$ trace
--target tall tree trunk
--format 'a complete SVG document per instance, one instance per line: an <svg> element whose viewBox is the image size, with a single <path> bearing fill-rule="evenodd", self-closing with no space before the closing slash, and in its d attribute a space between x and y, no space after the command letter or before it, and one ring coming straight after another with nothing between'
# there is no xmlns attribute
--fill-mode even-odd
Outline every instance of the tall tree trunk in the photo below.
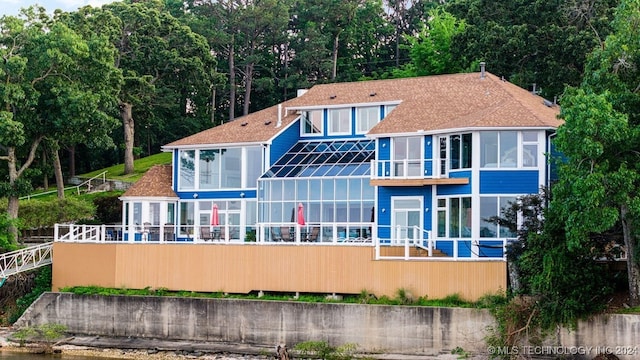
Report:
<svg viewBox="0 0 640 360"><path fill-rule="evenodd" d="M229 108L229 121L233 121L235 117L236 88L236 84L235 61L234 44L235 38L232 34L231 38L231 42L229 48L229 87L230 85L229 94L230 101Z"/></svg>
<svg viewBox="0 0 640 360"><path fill-rule="evenodd" d="M69 168L69 176L72 177L76 175L76 170L75 163L76 165L75 150L75 146L71 146L68 148L69 160L69 164L68 162Z"/></svg>
<svg viewBox="0 0 640 360"><path fill-rule="evenodd" d="M58 199L64 199L65 196L64 191L64 182L61 164L59 153L58 146L54 146L53 151L54 161L53 161L57 192Z"/></svg>
<svg viewBox="0 0 640 360"><path fill-rule="evenodd" d="M120 104L120 112L123 123L124 133L125 154L124 155L124 174L132 174L134 171L134 155L133 151L134 145L134 127L135 123L132 114L132 104L124 102Z"/></svg>
<svg viewBox="0 0 640 360"><path fill-rule="evenodd" d="M17 164L16 151L15 147L7 147L7 156L0 156L0 160L4 160L7 161L9 180L9 184L12 190L14 190L17 181L23 173L34 161L37 149L44 136L40 136L31 144L31 148L27 158L19 169ZM10 220L15 220L18 218L19 210L19 195L17 191L11 191L8 197L8 202L7 211ZM10 225L9 230L9 234L14 242L18 240L18 228L14 225Z"/></svg>
<svg viewBox="0 0 640 360"><path fill-rule="evenodd" d="M339 36L340 32L337 33L334 39L333 50L333 64L332 75L331 80L335 80L337 76L337 66L338 56Z"/></svg>
<svg viewBox="0 0 640 360"><path fill-rule="evenodd" d="M639 259L636 258L636 245L632 222L633 221L627 218L628 211L626 206L622 206L621 213L623 236L627 254L627 268L629 292L629 301L631 306L636 306L640 305L640 268Z"/></svg>
<svg viewBox="0 0 640 360"><path fill-rule="evenodd" d="M46 171L43 174L43 187L45 191L48 189L49 185L48 179L48 175ZM42 162L46 169L46 167L48 159L47 157L47 153L46 149L43 149L42 158Z"/></svg>
<svg viewBox="0 0 640 360"><path fill-rule="evenodd" d="M251 63L246 66L245 73L246 78L245 83L245 96L243 110L243 115L248 115L249 113L251 95L254 64Z"/></svg>
<svg viewBox="0 0 640 360"><path fill-rule="evenodd" d="M9 147L8 150L7 163L8 161L9 183L12 189L19 178L17 168L15 152L15 147ZM8 197L8 204L7 211L10 219L14 220L18 218L19 208L19 195L12 191ZM17 241L18 237L18 228L12 224L9 227L9 234L13 240L13 241Z"/></svg>

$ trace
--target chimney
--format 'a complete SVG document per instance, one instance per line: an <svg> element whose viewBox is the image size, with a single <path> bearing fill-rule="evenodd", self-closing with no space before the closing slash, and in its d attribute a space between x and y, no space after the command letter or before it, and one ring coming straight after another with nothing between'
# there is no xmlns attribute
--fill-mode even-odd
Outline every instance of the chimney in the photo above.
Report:
<svg viewBox="0 0 640 360"><path fill-rule="evenodd" d="M481 79L484 79L485 77L485 67L486 63L484 62L480 62L480 75Z"/></svg>

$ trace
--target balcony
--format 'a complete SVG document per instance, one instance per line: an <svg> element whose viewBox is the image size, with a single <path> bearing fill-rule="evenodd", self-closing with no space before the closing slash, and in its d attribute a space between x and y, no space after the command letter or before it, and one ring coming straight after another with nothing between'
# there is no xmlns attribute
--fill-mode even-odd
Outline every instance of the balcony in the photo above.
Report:
<svg viewBox="0 0 640 360"><path fill-rule="evenodd" d="M432 159L413 160L409 159L403 160L371 160L371 177L370 184L373 186L416 186L439 185L465 185L469 183L469 179L465 177L461 178L450 178L446 176L434 174L433 161Z"/></svg>

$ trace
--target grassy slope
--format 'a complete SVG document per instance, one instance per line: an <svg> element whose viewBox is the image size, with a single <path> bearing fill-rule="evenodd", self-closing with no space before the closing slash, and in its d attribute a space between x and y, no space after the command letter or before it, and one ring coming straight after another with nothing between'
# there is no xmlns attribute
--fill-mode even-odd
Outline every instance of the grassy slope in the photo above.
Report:
<svg viewBox="0 0 640 360"><path fill-rule="evenodd" d="M135 182L150 168L154 165L159 164L171 164L172 155L169 151L157 154L135 160L134 165L134 174L124 175L124 164L119 164L106 168L93 171L85 174L79 175L80 178L89 178L96 176L104 171L107 171L106 178L114 180L118 180L128 182Z"/></svg>

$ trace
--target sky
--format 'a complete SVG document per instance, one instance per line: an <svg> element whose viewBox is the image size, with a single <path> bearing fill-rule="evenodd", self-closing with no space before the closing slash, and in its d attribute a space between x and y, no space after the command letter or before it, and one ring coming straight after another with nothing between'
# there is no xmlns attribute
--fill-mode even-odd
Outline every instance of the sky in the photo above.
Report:
<svg viewBox="0 0 640 360"><path fill-rule="evenodd" d="M48 13L53 13L54 10L59 9L66 11L74 11L81 7L88 5L99 7L106 3L112 2L115 0L0 0L0 16L7 15L18 15L20 9L34 5L39 5L45 8Z"/></svg>

